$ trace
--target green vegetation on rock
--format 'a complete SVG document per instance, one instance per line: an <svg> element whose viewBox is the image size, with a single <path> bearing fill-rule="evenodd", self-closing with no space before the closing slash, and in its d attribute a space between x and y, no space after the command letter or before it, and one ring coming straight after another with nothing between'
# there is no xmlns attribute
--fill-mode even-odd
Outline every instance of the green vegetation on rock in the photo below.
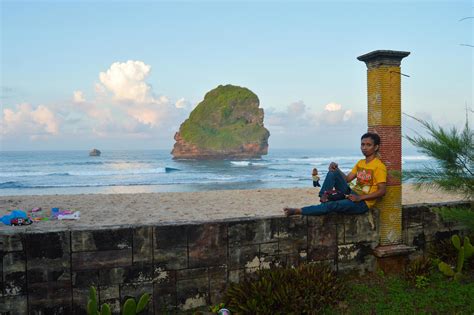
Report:
<svg viewBox="0 0 474 315"><path fill-rule="evenodd" d="M245 144L257 144L266 143L269 135L269 131L263 127L263 110L259 108L259 101L257 96L253 92L246 88L230 85L223 86L221 85L206 94L204 99L191 113L189 118L181 125L180 132L181 137L187 142L194 144L204 149L224 151L236 149Z"/></svg>

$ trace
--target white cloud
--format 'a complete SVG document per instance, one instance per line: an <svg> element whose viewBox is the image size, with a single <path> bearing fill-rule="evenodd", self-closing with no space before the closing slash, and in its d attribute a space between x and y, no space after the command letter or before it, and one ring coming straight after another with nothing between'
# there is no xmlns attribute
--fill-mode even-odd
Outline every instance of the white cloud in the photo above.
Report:
<svg viewBox="0 0 474 315"><path fill-rule="evenodd" d="M175 103L175 107L179 109L187 109L191 108L191 103L183 98L181 98Z"/></svg>
<svg viewBox="0 0 474 315"><path fill-rule="evenodd" d="M115 100L120 101L130 101L140 103L155 102L152 92L151 86L144 81L151 71L151 66L141 61L134 61L130 60L123 63L117 62L113 63L109 69L105 72L101 72L98 76L103 87L112 93ZM95 88L100 90L100 87Z"/></svg>
<svg viewBox="0 0 474 315"><path fill-rule="evenodd" d="M169 138L173 139L173 133L178 129L180 124L186 117L191 107L189 102L182 98L173 103L166 95L155 95L152 86L145 81L151 71L151 66L146 64L142 61L134 61L130 60L126 62L114 62L109 69L99 73L99 82L94 85L96 97L90 101L86 101L81 91L74 91L74 103L73 110L79 114L69 115L75 123L82 113L82 124L88 124L92 133L100 137L115 137L119 135L137 137L151 137L157 134L169 133Z"/></svg>
<svg viewBox="0 0 474 315"><path fill-rule="evenodd" d="M54 112L44 105L40 105L34 109L30 104L24 103L17 105L14 109L6 108L4 109L0 121L1 132L2 136L12 135L13 137L29 135L31 139L37 139L40 137L51 135L57 135L59 131L60 120Z"/></svg>
<svg viewBox="0 0 474 315"><path fill-rule="evenodd" d="M349 145L358 138L353 135L365 132L366 128L366 122L362 113L354 113L352 110L343 108L341 104L333 103L329 103L323 106L319 106L319 110L314 106L306 105L303 101L300 101L289 104L283 111L277 111L273 109L265 109L265 125L271 133L270 144L279 147L316 147L323 143L326 145ZM335 136L339 139L345 139L345 141L328 144L326 138Z"/></svg>
<svg viewBox="0 0 474 315"><path fill-rule="evenodd" d="M325 106L325 110L328 111L340 111L342 107L340 104L334 103L329 103Z"/></svg>
<svg viewBox="0 0 474 315"><path fill-rule="evenodd" d="M353 115L353 111L351 110L346 110L344 113L342 120L345 121L349 121L347 120L351 119L352 115Z"/></svg>
<svg viewBox="0 0 474 315"><path fill-rule="evenodd" d="M81 103L85 102L85 100L84 95L82 91L74 91L73 94L73 101L76 103Z"/></svg>

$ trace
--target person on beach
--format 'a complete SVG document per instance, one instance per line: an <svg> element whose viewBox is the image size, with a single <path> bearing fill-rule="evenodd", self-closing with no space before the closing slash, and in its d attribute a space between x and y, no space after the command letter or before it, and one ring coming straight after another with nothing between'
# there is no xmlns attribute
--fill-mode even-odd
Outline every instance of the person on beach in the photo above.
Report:
<svg viewBox="0 0 474 315"><path fill-rule="evenodd" d="M319 184L320 177L318 176L318 172L317 168L313 168L312 174L313 186L314 187L321 187L320 182Z"/></svg>
<svg viewBox="0 0 474 315"><path fill-rule="evenodd" d="M320 201L320 205L313 205L300 208L292 208L288 207L284 208L284 212L287 216L296 215L323 215L331 212L353 214L359 214L364 213L374 206L377 199L385 195L386 191L386 184L387 172L386 167L378 157L378 153L380 145L380 138L378 134L368 132L361 136L361 150L365 158L358 161L352 170L346 175L338 168L338 164L334 162L330 163L328 172L319 193ZM328 201L325 191L331 191L333 188L345 194L345 199L333 201ZM355 186L351 189L348 184L356 178L357 180Z"/></svg>

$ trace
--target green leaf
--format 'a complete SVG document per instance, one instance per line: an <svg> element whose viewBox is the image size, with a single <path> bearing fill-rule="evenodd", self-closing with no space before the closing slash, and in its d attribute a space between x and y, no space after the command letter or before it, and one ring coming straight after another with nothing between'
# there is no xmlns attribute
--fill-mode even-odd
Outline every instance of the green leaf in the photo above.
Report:
<svg viewBox="0 0 474 315"><path fill-rule="evenodd" d="M455 273L454 272L450 266L444 262L440 262L438 266L439 270L444 274L451 277L454 276Z"/></svg>
<svg viewBox="0 0 474 315"><path fill-rule="evenodd" d="M90 315L96 315L98 314L97 309L97 302L94 300L89 300L87 306L87 314Z"/></svg>
<svg viewBox="0 0 474 315"><path fill-rule="evenodd" d="M137 305L136 309L136 313L139 313L144 310L148 303L149 303L150 299L150 295L148 293L144 293L141 297Z"/></svg>
<svg viewBox="0 0 474 315"><path fill-rule="evenodd" d="M460 241L460 239L458 235L453 235L451 238L451 240L453 244L456 249L460 250L461 246Z"/></svg>
<svg viewBox="0 0 474 315"><path fill-rule="evenodd" d="M464 252L464 246L461 246L460 251L459 249L458 256L457 267L456 269L457 273L461 273L462 271L465 257Z"/></svg>
<svg viewBox="0 0 474 315"><path fill-rule="evenodd" d="M93 286L91 286L89 292L89 300L92 300L97 301L97 297L96 288Z"/></svg>
<svg viewBox="0 0 474 315"><path fill-rule="evenodd" d="M111 313L110 306L106 303L101 306L101 311L100 315L111 315Z"/></svg>
<svg viewBox="0 0 474 315"><path fill-rule="evenodd" d="M466 260L471 257L474 253L474 247L470 242L470 241L469 237L465 236L463 246L464 244L465 252L465 257L464 257Z"/></svg>
<svg viewBox="0 0 474 315"><path fill-rule="evenodd" d="M461 280L462 276L463 276L462 273L459 272L454 275L454 280L457 281Z"/></svg>
<svg viewBox="0 0 474 315"><path fill-rule="evenodd" d="M136 303L134 299L132 298L130 298L126 300L123 306L122 313L122 315L135 315L136 313Z"/></svg>

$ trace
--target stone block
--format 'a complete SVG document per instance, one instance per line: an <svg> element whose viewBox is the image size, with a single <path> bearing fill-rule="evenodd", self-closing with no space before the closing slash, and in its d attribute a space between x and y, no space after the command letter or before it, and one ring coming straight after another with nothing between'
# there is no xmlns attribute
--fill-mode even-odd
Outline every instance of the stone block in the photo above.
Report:
<svg viewBox="0 0 474 315"><path fill-rule="evenodd" d="M215 267L211 267L208 269L209 285L209 299L211 304L214 305L222 302L225 293L227 288L227 270L226 266L219 266Z"/></svg>
<svg viewBox="0 0 474 315"><path fill-rule="evenodd" d="M4 275L3 282L3 294L5 297L10 296L22 295L27 294L26 273L24 272L12 272Z"/></svg>
<svg viewBox="0 0 474 315"><path fill-rule="evenodd" d="M29 284L40 283L71 281L70 264L70 232L66 231L59 232L39 233L25 235L25 244L27 256L27 276Z"/></svg>
<svg viewBox="0 0 474 315"><path fill-rule="evenodd" d="M176 271L172 270L164 270L161 268L155 268L154 289L154 294L153 298L154 308L156 314L176 314L177 297L176 292Z"/></svg>
<svg viewBox="0 0 474 315"><path fill-rule="evenodd" d="M308 256L306 251L304 250L303 250L298 253L289 255L286 256L286 261L285 266L290 267L296 267L302 264L307 262L307 260Z"/></svg>
<svg viewBox="0 0 474 315"><path fill-rule="evenodd" d="M105 268L99 270L99 281L100 285L109 285L127 283L152 282L153 278L153 273L154 267L150 264L136 264L127 267Z"/></svg>
<svg viewBox="0 0 474 315"><path fill-rule="evenodd" d="M119 250L132 248L132 229L129 228L125 229L110 229L104 230L82 231L71 231L72 250L73 252L90 251L98 251Z"/></svg>
<svg viewBox="0 0 474 315"><path fill-rule="evenodd" d="M307 241L307 237L303 237L305 238L297 239L284 239L279 241L279 255L297 254L301 252L302 251L306 251L308 245Z"/></svg>
<svg viewBox="0 0 474 315"><path fill-rule="evenodd" d="M72 270L78 270L93 269L106 268L128 266L132 265L132 249L116 250L105 251L89 252L80 252L72 253Z"/></svg>
<svg viewBox="0 0 474 315"><path fill-rule="evenodd" d="M26 272L26 257L24 253L25 252L8 252L10 253L5 253L3 256L3 270L4 274L6 274L14 272Z"/></svg>
<svg viewBox="0 0 474 315"><path fill-rule="evenodd" d="M59 281L70 280L71 276L70 269L66 267L55 268L55 266L50 266L44 269L39 266L35 266L35 268L28 268L27 273L28 283L50 282Z"/></svg>
<svg viewBox="0 0 474 315"><path fill-rule="evenodd" d="M269 243L264 243L259 245L260 247L260 255L262 256L271 255L275 255L279 254L279 243L277 242L271 242ZM232 253L229 253L229 257L230 255Z"/></svg>
<svg viewBox="0 0 474 315"><path fill-rule="evenodd" d="M100 297L100 304L104 304L105 303L109 304L112 313L115 314L120 314L121 303L120 294L120 286L118 285L111 285L109 286L101 286L99 287Z"/></svg>
<svg viewBox="0 0 474 315"><path fill-rule="evenodd" d="M230 269L240 268L244 267L256 257L259 258L259 244L254 244L256 245L251 245L233 246L229 248L229 259L228 264Z"/></svg>
<svg viewBox="0 0 474 315"><path fill-rule="evenodd" d="M175 289L170 291L168 287L162 287L155 285L154 290L153 302L154 306L155 314L177 314L177 302L176 287L173 288Z"/></svg>
<svg viewBox="0 0 474 315"><path fill-rule="evenodd" d="M50 314L54 315L71 314L73 313L73 309L71 304L59 304L55 303L57 304L40 305L32 304L29 305L29 314Z"/></svg>
<svg viewBox="0 0 474 315"><path fill-rule="evenodd" d="M84 288L88 289L91 285L92 286L98 287L99 283L99 270L78 270L72 272L72 286L75 288Z"/></svg>
<svg viewBox="0 0 474 315"><path fill-rule="evenodd" d="M155 266L154 271L153 283L155 284L155 287L165 288L169 288L170 292L175 292L176 286L176 271L174 270L166 270L163 268L159 266Z"/></svg>
<svg viewBox="0 0 474 315"><path fill-rule="evenodd" d="M323 225L312 225L308 227L308 246L307 259L308 261L329 260L336 259L337 253L337 224L325 224Z"/></svg>
<svg viewBox="0 0 474 315"><path fill-rule="evenodd" d="M154 227L154 239L155 237L154 249L166 249L183 248L181 247L187 248L187 230L188 226L184 225L177 225L175 226L162 226Z"/></svg>
<svg viewBox="0 0 474 315"><path fill-rule="evenodd" d="M144 262L153 263L153 227L138 227L133 229L133 263L140 262Z"/></svg>
<svg viewBox="0 0 474 315"><path fill-rule="evenodd" d="M338 230L344 227L344 244L347 244L361 242L377 242L379 237L377 231L372 229L371 225L366 214L362 215L345 215L344 226L337 225Z"/></svg>
<svg viewBox="0 0 474 315"><path fill-rule="evenodd" d="M424 221L424 214L426 211L430 211L428 207L420 205L421 206L403 206L402 209L402 229L408 228L416 226L423 225Z"/></svg>
<svg viewBox="0 0 474 315"><path fill-rule="evenodd" d="M191 279L179 280L177 282L177 303L178 309L185 311L198 307L207 305L209 302L209 286L208 277L206 276L204 277Z"/></svg>
<svg viewBox="0 0 474 315"><path fill-rule="evenodd" d="M245 278L245 270L244 268L240 268L238 269L228 270L228 278L229 284L232 283L238 283L244 280Z"/></svg>
<svg viewBox="0 0 474 315"><path fill-rule="evenodd" d="M16 296L12 296L0 297L0 314L17 315L27 315L28 313L28 309L27 296L25 295L20 295Z"/></svg>
<svg viewBox="0 0 474 315"><path fill-rule="evenodd" d="M412 246L416 247L417 250L424 250L426 241L426 239L423 226L419 225L415 226L414 225L402 231L403 233L404 243L408 245L408 246Z"/></svg>
<svg viewBox="0 0 474 315"><path fill-rule="evenodd" d="M189 259L188 263L190 268L213 266L222 265L227 259L227 228L226 224L220 223L213 223L211 224L193 225L188 227L188 237Z"/></svg>
<svg viewBox="0 0 474 315"><path fill-rule="evenodd" d="M188 267L188 251L187 247L175 247L177 248L154 249L154 260L155 264L165 269L182 269Z"/></svg>
<svg viewBox="0 0 474 315"><path fill-rule="evenodd" d="M74 312L74 314L87 314L87 306L89 294L89 288L87 287L81 287L79 288L73 288L72 291L72 304Z"/></svg>
<svg viewBox="0 0 474 315"><path fill-rule="evenodd" d="M100 297L101 301L117 299L121 300L120 299L120 286L118 285L110 285L106 286L100 286L99 289Z"/></svg>
<svg viewBox="0 0 474 315"><path fill-rule="evenodd" d="M176 280L178 281L188 279L193 279L207 277L208 268L194 268L192 269L187 269L177 270L176 273Z"/></svg>
<svg viewBox="0 0 474 315"><path fill-rule="evenodd" d="M307 222L306 217L300 216L293 216L289 217L285 217L274 219L272 220L277 227L278 232L276 237L281 243L281 240L289 240L287 239L296 240L302 240L306 241L307 235Z"/></svg>
<svg viewBox="0 0 474 315"><path fill-rule="evenodd" d="M0 235L0 252L2 252L23 251L24 247L23 245L24 239L23 235L21 234L13 234L11 235Z"/></svg>
<svg viewBox="0 0 474 315"><path fill-rule="evenodd" d="M70 232L50 232L48 233L44 233L26 234L26 247L27 259L33 263L43 260L48 259L70 260Z"/></svg>
<svg viewBox="0 0 474 315"><path fill-rule="evenodd" d="M3 290L2 294L6 296L13 296L26 294L27 287L26 280L26 258L24 252L10 252L3 255L3 262L2 266L3 272Z"/></svg>
<svg viewBox="0 0 474 315"><path fill-rule="evenodd" d="M426 242L434 242L442 240L448 240L453 236L451 235L459 234L460 231L456 230L448 231L438 231L434 232L426 229L425 227L423 231L424 233Z"/></svg>
<svg viewBox="0 0 474 315"><path fill-rule="evenodd" d="M251 221L236 222L232 222L228 223L229 246L236 245L246 245L262 243L266 243L276 241L277 227L275 219L256 219Z"/></svg>
<svg viewBox="0 0 474 315"><path fill-rule="evenodd" d="M3 297L4 293L3 287L4 289L3 274L3 257L4 253L2 252L0 252L0 297Z"/></svg>
<svg viewBox="0 0 474 315"><path fill-rule="evenodd" d="M71 281L56 281L58 282L36 283L29 284L28 289L28 300L30 308L30 311L48 307L54 309L54 307L62 307L67 309L71 309L71 301L72 303L71 294Z"/></svg>
<svg viewBox="0 0 474 315"><path fill-rule="evenodd" d="M433 235L439 232L446 232L455 230L459 228L459 226L457 226L452 222L447 222L443 220L439 214L435 212L431 209L427 207L422 207L423 217L423 227L426 235Z"/></svg>
<svg viewBox="0 0 474 315"><path fill-rule="evenodd" d="M373 271L375 268L375 258L373 254L373 250L377 243L375 242L358 242L360 243L347 244L338 246L338 255L337 262L338 270L344 271L347 270L358 270L361 274L368 271Z"/></svg>
<svg viewBox="0 0 474 315"><path fill-rule="evenodd" d="M338 225L344 224L344 219L345 215L333 213L330 213L330 214L318 216L308 216L307 219L307 223L309 227L317 226Z"/></svg>
<svg viewBox="0 0 474 315"><path fill-rule="evenodd" d="M260 256L258 269L268 269L272 267L279 266L287 266L287 256L285 255L270 255L261 257ZM256 271L256 269L251 270L247 267L246 271Z"/></svg>

